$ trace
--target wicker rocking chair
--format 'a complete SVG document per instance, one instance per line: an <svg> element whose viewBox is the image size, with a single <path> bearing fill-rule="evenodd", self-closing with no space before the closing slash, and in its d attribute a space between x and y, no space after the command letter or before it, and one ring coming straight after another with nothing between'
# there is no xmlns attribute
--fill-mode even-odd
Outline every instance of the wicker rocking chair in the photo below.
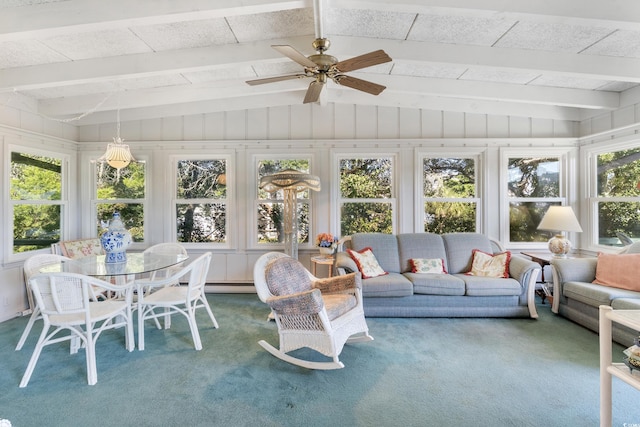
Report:
<svg viewBox="0 0 640 427"><path fill-rule="evenodd" d="M264 340L259 341L260 345L273 355L289 363L310 369L339 369L345 366L338 359L345 343L371 341L364 315L362 298L360 272L326 279L317 279L298 261L282 253L271 252L260 256L254 267L254 282L259 298L270 306L278 328L280 345L278 350ZM304 360L286 353L307 347L333 359L330 363Z"/></svg>

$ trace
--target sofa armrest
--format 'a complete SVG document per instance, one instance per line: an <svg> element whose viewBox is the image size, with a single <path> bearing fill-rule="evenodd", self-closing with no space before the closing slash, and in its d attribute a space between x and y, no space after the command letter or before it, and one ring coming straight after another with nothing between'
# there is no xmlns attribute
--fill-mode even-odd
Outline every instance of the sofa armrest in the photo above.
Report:
<svg viewBox="0 0 640 427"><path fill-rule="evenodd" d="M556 258L552 259L551 264L553 279L553 299L552 312L558 313L560 303L566 303L563 289L564 283L573 281L580 282L591 282L595 279L597 263L597 258Z"/></svg>
<svg viewBox="0 0 640 427"><path fill-rule="evenodd" d="M538 316L535 304L535 287L538 276L541 270L541 266L537 263L522 257L513 256L510 258L509 269L510 277L516 279L521 285L523 289L523 301L527 303L531 319L532 318L538 318Z"/></svg>
<svg viewBox="0 0 640 427"><path fill-rule="evenodd" d="M336 264L335 262L336 269L339 275L343 275L351 273L358 272L358 268L355 262L349 255L347 252L337 252L336 255Z"/></svg>

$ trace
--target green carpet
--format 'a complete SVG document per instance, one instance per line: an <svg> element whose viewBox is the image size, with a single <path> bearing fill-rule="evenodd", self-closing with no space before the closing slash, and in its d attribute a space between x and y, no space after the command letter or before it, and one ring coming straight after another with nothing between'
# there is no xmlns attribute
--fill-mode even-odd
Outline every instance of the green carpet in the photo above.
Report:
<svg viewBox="0 0 640 427"><path fill-rule="evenodd" d="M67 343L45 347L28 386L22 390L18 386L39 332L39 324L20 353L13 350L27 319L18 318L0 324L0 419L8 419L14 427L33 426L488 426L598 426L599 417L598 335L551 313L548 305L539 305L540 319L404 319L368 318L368 324L375 341L346 346L340 358L346 368L333 371L310 371L279 361L256 344L262 338L277 346L276 324L265 321L269 309L253 294L212 294L208 297L221 328L213 329L205 312L198 314L204 350L195 352L186 321L175 316L170 330L157 330L150 321L146 328L146 350L129 353L124 348L123 330L107 331L97 342L98 384L87 386L84 353L69 356ZM616 427L640 422L640 393L615 378L613 417ZM614 360L620 361L623 347L615 345Z"/></svg>

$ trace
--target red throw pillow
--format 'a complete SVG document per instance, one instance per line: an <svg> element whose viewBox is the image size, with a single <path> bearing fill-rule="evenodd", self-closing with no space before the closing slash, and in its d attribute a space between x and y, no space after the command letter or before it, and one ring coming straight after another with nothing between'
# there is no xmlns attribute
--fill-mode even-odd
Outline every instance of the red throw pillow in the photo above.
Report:
<svg viewBox="0 0 640 427"><path fill-rule="evenodd" d="M359 271L362 273L362 279L370 278L388 274L388 273L384 271L378 262L370 247L366 247L360 251L356 251L349 249L346 250L358 267Z"/></svg>
<svg viewBox="0 0 640 427"><path fill-rule="evenodd" d="M640 291L640 282L638 278L640 277L640 253L626 254L611 254L599 253L596 268L596 276L593 283L624 289L636 291Z"/></svg>

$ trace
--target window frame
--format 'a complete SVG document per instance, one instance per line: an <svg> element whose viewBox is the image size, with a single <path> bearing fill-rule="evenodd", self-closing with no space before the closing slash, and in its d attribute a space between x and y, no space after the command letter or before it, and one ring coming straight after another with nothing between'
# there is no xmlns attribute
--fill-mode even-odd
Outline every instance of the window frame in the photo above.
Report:
<svg viewBox="0 0 640 427"><path fill-rule="evenodd" d="M96 171L98 160L102 154L90 156L89 161L90 166L89 169L91 176L89 188L89 211L86 217L89 220L83 221L82 228L82 237L97 237L96 231L97 211L98 204L113 203L143 204L143 219L144 229L143 240L131 243L130 249L139 250L147 246L149 241L150 231L148 226L149 222L149 212L151 204L150 190L151 170L150 163L146 155L135 155L136 161L145 163L145 180L144 191L145 197L141 199L97 199L97 190Z"/></svg>
<svg viewBox="0 0 640 427"><path fill-rule="evenodd" d="M476 204L476 232L481 233L484 228L484 214L486 207L484 193L485 186L484 181L485 174L484 167L484 151L470 149L463 151L458 151L447 149L416 149L416 156L417 162L415 166L415 199L419 214L415 214L415 222L414 226L415 232L424 232L424 223L425 219L424 204L428 201L455 202L461 202L474 201ZM429 158L462 158L473 159L475 163L475 197L471 198L428 198L424 196L423 166L424 160Z"/></svg>
<svg viewBox="0 0 640 427"><path fill-rule="evenodd" d="M228 151L221 151L213 151L206 154L195 153L179 154L173 154L169 156L169 160L171 167L171 175L169 179L169 187L172 191L169 203L169 208L171 213L169 216L170 225L169 223L170 236L166 241L173 242L177 242L177 205L183 203L187 200L197 203L218 203L225 204L225 213L226 217L225 226L225 232L226 240L224 243L208 242L179 242L188 249L228 249L232 248L235 241L231 231L235 225L229 222L235 217L235 192L234 190L237 185L235 177L234 156ZM222 199L177 199L177 172L178 162L183 160L224 160L226 164L225 173L227 179L226 198Z"/></svg>
<svg viewBox="0 0 640 427"><path fill-rule="evenodd" d="M577 177L578 171L575 153L575 149L563 147L544 147L544 158L558 157L559 190L559 197L535 198L511 198L508 194L508 162L510 158L522 158L541 157L541 147L530 147L517 148L500 148L500 204L500 226L501 240L507 248L517 247L530 250L535 249L543 250L548 248L547 242L511 242L510 237L510 202L516 201L557 203L571 206L576 194ZM569 239L577 247L577 240L574 233L570 233ZM576 171L572 176L567 173L572 169Z"/></svg>
<svg viewBox="0 0 640 427"><path fill-rule="evenodd" d="M609 142L582 147L581 164L585 165L584 168L584 184L583 193L586 206L584 208L585 214L581 216L586 220L581 222L583 233L587 231L588 237L585 243L585 249L596 252L618 251L621 247L603 245L599 244L599 234L598 225L599 221L598 212L598 203L603 201L614 202L640 202L640 197L602 197L597 195L597 161L598 155L614 152L640 148L640 140L636 134L630 138L626 138L614 143Z"/></svg>
<svg viewBox="0 0 640 427"><path fill-rule="evenodd" d="M332 215L334 227L336 230L336 235L344 237L341 227L341 215L343 203L390 203L392 211L391 217L392 225L392 234L397 234L399 216L398 207L400 174L397 167L399 163L399 152L395 152L386 150L379 150L374 148L370 150L371 155L366 155L348 150L333 150L332 154L331 171L331 176L335 178L331 180L331 200L335 202ZM372 159L387 158L391 159L392 164L391 185L391 195L393 196L388 199L347 199L342 197L340 190L340 163L342 159Z"/></svg>
<svg viewBox="0 0 640 427"><path fill-rule="evenodd" d="M259 199L259 179L258 174L259 162L263 160L307 160L309 165L309 173L312 175L319 175L313 172L316 164L316 152L312 150L295 150L295 154L286 155L269 152L254 152L250 154L251 164L251 172L249 175L250 182L249 186L251 193L252 204L249 208L250 212L247 216L248 222L252 225L250 229L247 227L247 249L265 251L284 250L284 243L258 243L258 215L257 210L259 204L264 203L266 199ZM314 243L314 239L316 227L316 221L313 208L315 196L315 191L308 190L309 198L305 199L297 198L297 203L302 202L308 204L309 210L309 237L307 243L298 243L298 249L307 250L312 249ZM283 201L269 201L279 203Z"/></svg>
<svg viewBox="0 0 640 427"><path fill-rule="evenodd" d="M9 141L4 152L4 165L5 175L4 198L8 203L5 211L5 225L4 229L7 234L4 239L5 244L4 257L4 262L7 263L22 261L37 253L48 253L52 250L48 248L37 249L32 251L13 253L14 218L14 206L21 204L54 205L60 205L60 240L64 239L69 234L69 216L70 208L69 195L70 191L69 187L70 179L70 155L59 151L45 150L16 142ZM41 200L37 201L27 200L14 200L10 198L11 180L11 154L13 152L60 159L61 163L61 195L60 200Z"/></svg>

